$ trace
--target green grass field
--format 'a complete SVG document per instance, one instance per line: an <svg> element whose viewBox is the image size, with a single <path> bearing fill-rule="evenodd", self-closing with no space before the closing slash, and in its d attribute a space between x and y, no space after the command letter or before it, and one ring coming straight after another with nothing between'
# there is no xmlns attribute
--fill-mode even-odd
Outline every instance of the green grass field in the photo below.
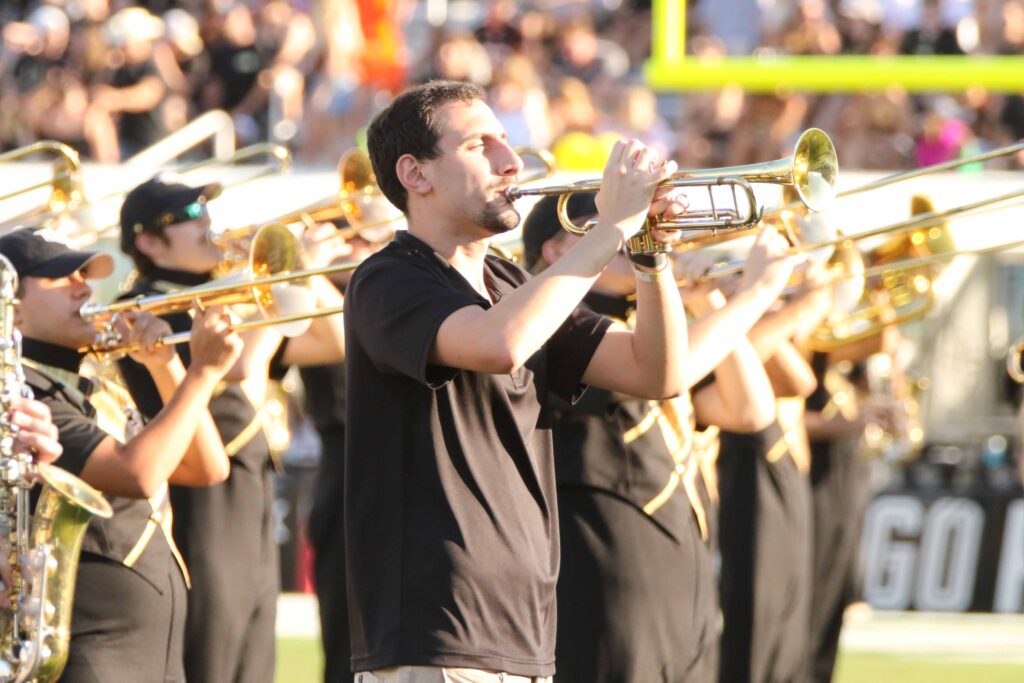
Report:
<svg viewBox="0 0 1024 683"><path fill-rule="evenodd" d="M1024 679L1024 668L1020 665L964 661L949 658L929 659L920 657L851 653L841 655L835 683L1021 683ZM307 639L290 638L278 640L278 662L275 683L319 683L322 659L318 641Z"/></svg>

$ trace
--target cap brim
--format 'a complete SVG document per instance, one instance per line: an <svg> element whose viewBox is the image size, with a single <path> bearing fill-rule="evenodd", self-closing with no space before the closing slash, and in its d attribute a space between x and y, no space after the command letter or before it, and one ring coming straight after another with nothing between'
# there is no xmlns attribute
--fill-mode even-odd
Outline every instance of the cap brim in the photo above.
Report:
<svg viewBox="0 0 1024 683"><path fill-rule="evenodd" d="M112 274L114 267L114 260L108 253L98 252L72 251L56 257L33 269L31 273L25 274L34 277L42 277L52 279L66 277L80 270L84 270L85 279L102 279Z"/></svg>
<svg viewBox="0 0 1024 683"><path fill-rule="evenodd" d="M205 185L183 189L180 194L167 198L166 204L170 205L172 204L178 209L198 200L210 201L218 197L223 191L222 183L216 182Z"/></svg>
<svg viewBox="0 0 1024 683"><path fill-rule="evenodd" d="M206 185L202 187L202 191L200 195L207 200L212 200L220 196L223 190L223 185L217 181Z"/></svg>

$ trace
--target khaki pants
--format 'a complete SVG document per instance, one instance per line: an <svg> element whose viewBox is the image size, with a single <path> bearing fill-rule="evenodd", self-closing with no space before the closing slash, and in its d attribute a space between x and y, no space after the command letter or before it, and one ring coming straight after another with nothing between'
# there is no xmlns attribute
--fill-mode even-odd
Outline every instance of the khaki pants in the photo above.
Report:
<svg viewBox="0 0 1024 683"><path fill-rule="evenodd" d="M355 683L551 683L551 677L535 677L521 676L500 672L461 668L447 668L428 666L399 666L365 672L355 674Z"/></svg>

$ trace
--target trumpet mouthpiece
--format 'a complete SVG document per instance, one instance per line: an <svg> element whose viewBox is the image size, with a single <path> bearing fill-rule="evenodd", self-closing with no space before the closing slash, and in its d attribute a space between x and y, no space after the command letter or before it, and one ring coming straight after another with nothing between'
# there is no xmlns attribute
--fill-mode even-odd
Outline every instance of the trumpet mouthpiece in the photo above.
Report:
<svg viewBox="0 0 1024 683"><path fill-rule="evenodd" d="M504 191L505 197L511 202L515 201L525 195L524 190L517 186L511 186Z"/></svg>

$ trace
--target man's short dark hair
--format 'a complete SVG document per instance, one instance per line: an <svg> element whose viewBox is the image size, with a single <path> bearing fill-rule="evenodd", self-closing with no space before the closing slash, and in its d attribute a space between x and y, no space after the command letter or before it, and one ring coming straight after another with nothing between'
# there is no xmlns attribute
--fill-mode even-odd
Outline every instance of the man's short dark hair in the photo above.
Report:
<svg viewBox="0 0 1024 683"><path fill-rule="evenodd" d="M404 213L408 213L407 192L396 175L396 164L399 158L408 154L419 160L430 160L440 156L439 142L441 135L437 128L436 112L442 106L452 101L467 102L486 99L484 91L476 85L460 82L439 80L420 85L404 92L374 118L369 127L367 137L367 146L378 185L387 199Z"/></svg>

